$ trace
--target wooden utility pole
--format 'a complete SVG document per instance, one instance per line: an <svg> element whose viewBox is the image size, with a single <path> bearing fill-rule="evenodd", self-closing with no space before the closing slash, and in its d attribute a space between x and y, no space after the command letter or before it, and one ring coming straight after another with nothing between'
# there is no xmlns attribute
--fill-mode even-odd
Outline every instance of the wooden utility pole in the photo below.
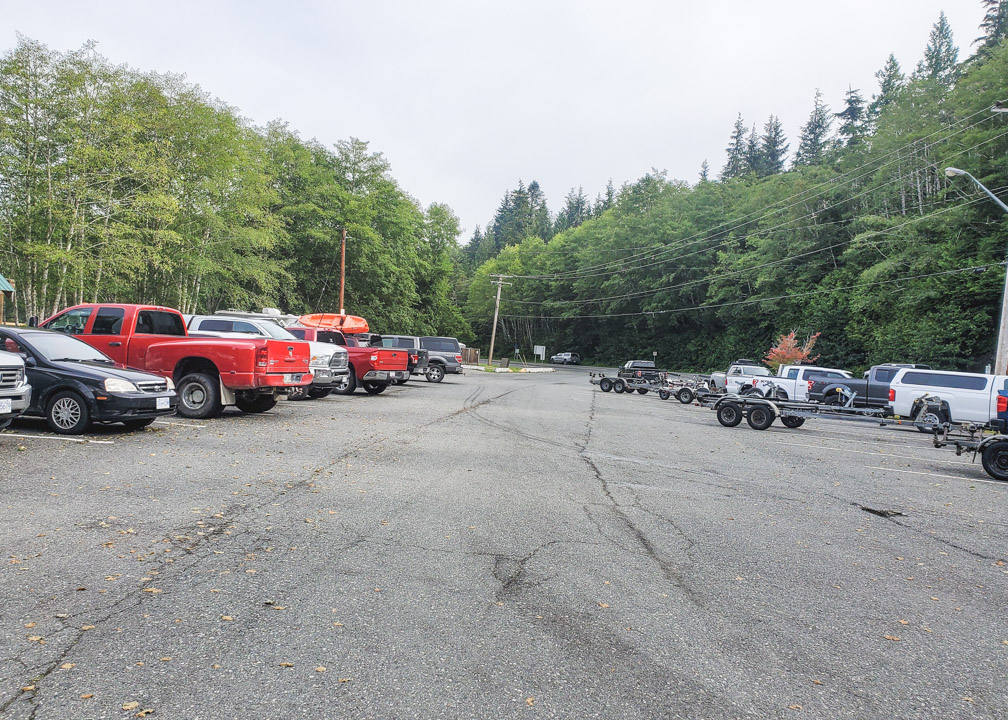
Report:
<svg viewBox="0 0 1008 720"><path fill-rule="evenodd" d="M341 230L341 270L339 296L340 315L345 315L344 302L345 263L346 236L346 232L345 228Z"/></svg>
<svg viewBox="0 0 1008 720"><path fill-rule="evenodd" d="M509 275L489 275L498 279L492 280L491 284L497 284L497 291L495 308L488 362L488 367L492 367L493 354L501 293L502 286L506 285L511 287L512 283L503 282L503 278L514 277Z"/></svg>

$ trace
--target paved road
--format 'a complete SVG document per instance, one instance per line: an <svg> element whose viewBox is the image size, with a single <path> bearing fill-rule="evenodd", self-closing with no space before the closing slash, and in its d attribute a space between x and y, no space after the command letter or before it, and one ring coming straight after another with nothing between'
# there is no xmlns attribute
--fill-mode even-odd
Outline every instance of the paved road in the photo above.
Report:
<svg viewBox="0 0 1008 720"><path fill-rule="evenodd" d="M982 470L913 432L813 421L799 430L722 428L710 411L649 396L605 394L589 386L583 369L563 368L550 375L469 375L436 385L415 381L381 395L282 404L263 416L229 415L203 424L177 418L133 435L103 429L82 443L40 437L45 425L22 421L0 436L0 718L128 718L151 708L156 718L1003 718L1008 715L1008 485L990 482Z"/></svg>

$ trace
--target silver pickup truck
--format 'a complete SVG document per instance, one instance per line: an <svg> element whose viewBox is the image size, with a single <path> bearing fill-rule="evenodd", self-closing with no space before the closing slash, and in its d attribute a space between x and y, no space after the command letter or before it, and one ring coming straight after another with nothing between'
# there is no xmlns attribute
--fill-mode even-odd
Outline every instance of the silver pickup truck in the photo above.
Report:
<svg viewBox="0 0 1008 720"><path fill-rule="evenodd" d="M425 336L420 338L420 347L429 351L428 365L426 376L429 381L437 383L441 381L446 373L463 374L461 346L456 338L450 337Z"/></svg>
<svg viewBox="0 0 1008 720"><path fill-rule="evenodd" d="M20 356L12 353L0 350L0 429L7 427L14 418L20 415L28 408L31 398L31 387L27 381L24 362Z"/></svg>

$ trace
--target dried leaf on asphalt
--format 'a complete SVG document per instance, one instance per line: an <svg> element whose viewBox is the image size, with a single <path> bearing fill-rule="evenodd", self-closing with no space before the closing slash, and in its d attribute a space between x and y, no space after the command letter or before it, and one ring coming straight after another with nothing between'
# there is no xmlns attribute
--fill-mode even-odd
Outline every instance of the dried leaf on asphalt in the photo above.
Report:
<svg viewBox="0 0 1008 720"><path fill-rule="evenodd" d="M909 623L910 622L904 619L900 619L898 622L902 625L908 625Z"/></svg>
<svg viewBox="0 0 1008 720"><path fill-rule="evenodd" d="M153 587L147 587L149 588L144 588L143 592L152 593L152 594L161 593L162 591L163 590Z"/></svg>
<svg viewBox="0 0 1008 720"><path fill-rule="evenodd" d="M816 685L821 685L823 684L821 680L815 679L811 682Z"/></svg>
<svg viewBox="0 0 1008 720"><path fill-rule="evenodd" d="M90 699L94 697L94 693L85 693L80 695L80 699Z"/></svg>
<svg viewBox="0 0 1008 720"><path fill-rule="evenodd" d="M973 698L967 696L963 696L965 697L962 697L962 700L966 702L972 703L974 702Z"/></svg>
<svg viewBox="0 0 1008 720"><path fill-rule="evenodd" d="M28 639L31 642L38 642L42 640L42 636L38 636L37 635L33 636L29 636Z"/></svg>
<svg viewBox="0 0 1008 720"><path fill-rule="evenodd" d="M599 601L597 605L601 608L609 608L609 605L610 604Z"/></svg>
<svg viewBox="0 0 1008 720"><path fill-rule="evenodd" d="M535 697L531 696L527 698L526 697L526 702L529 707L533 706L535 701Z"/></svg>
<svg viewBox="0 0 1008 720"><path fill-rule="evenodd" d="M30 686L25 686L20 689L24 692L28 692L32 691L36 689L36 685L28 685Z"/></svg>
<svg viewBox="0 0 1008 720"><path fill-rule="evenodd" d="M352 678L348 677L340 677L342 678L338 678L338 682L343 683L349 682Z"/></svg>
<svg viewBox="0 0 1008 720"><path fill-rule="evenodd" d="M323 673L327 670L325 666L316 666L315 671L319 673Z"/></svg>
<svg viewBox="0 0 1008 720"><path fill-rule="evenodd" d="M24 625L25 628L30 628L28 629L35 627L36 623L34 622L29 622Z"/></svg>
<svg viewBox="0 0 1008 720"><path fill-rule="evenodd" d="M280 662L279 665L281 667L293 667L294 665L293 663L289 662Z"/></svg>
<svg viewBox="0 0 1008 720"><path fill-rule="evenodd" d="M139 701L130 701L122 704L122 709L127 711L135 709L139 707Z"/></svg>
<svg viewBox="0 0 1008 720"><path fill-rule="evenodd" d="M800 705L796 704L788 705L788 709L793 710L801 710L804 708Z"/></svg>
<svg viewBox="0 0 1008 720"><path fill-rule="evenodd" d="M80 629L84 631L88 631L94 629L95 629L95 625L83 625Z"/></svg>
<svg viewBox="0 0 1008 720"><path fill-rule="evenodd" d="M220 620L227 621L232 621L234 617L227 615L222 615Z"/></svg>
<svg viewBox="0 0 1008 720"><path fill-rule="evenodd" d="M75 667L75 665L76 664L67 662L68 663L65 663L60 666L62 670L67 670L71 669Z"/></svg>
<svg viewBox="0 0 1008 720"><path fill-rule="evenodd" d="M154 709L150 708L146 708L135 714L135 717L139 718L143 718L149 715L154 713Z"/></svg>
<svg viewBox="0 0 1008 720"><path fill-rule="evenodd" d="M884 638L885 639L896 642L896 641L900 641L901 638L899 636L889 635L885 635Z"/></svg>

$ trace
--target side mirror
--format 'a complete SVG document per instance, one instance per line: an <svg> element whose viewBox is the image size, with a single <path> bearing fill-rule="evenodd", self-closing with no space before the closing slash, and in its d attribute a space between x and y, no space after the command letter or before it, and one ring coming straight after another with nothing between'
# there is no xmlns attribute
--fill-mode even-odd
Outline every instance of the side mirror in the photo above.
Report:
<svg viewBox="0 0 1008 720"><path fill-rule="evenodd" d="M38 327L38 316L30 316L27 321L28 327Z"/></svg>
<svg viewBox="0 0 1008 720"><path fill-rule="evenodd" d="M36 367L37 363L36 359L30 355L26 355L22 357L26 367Z"/></svg>

